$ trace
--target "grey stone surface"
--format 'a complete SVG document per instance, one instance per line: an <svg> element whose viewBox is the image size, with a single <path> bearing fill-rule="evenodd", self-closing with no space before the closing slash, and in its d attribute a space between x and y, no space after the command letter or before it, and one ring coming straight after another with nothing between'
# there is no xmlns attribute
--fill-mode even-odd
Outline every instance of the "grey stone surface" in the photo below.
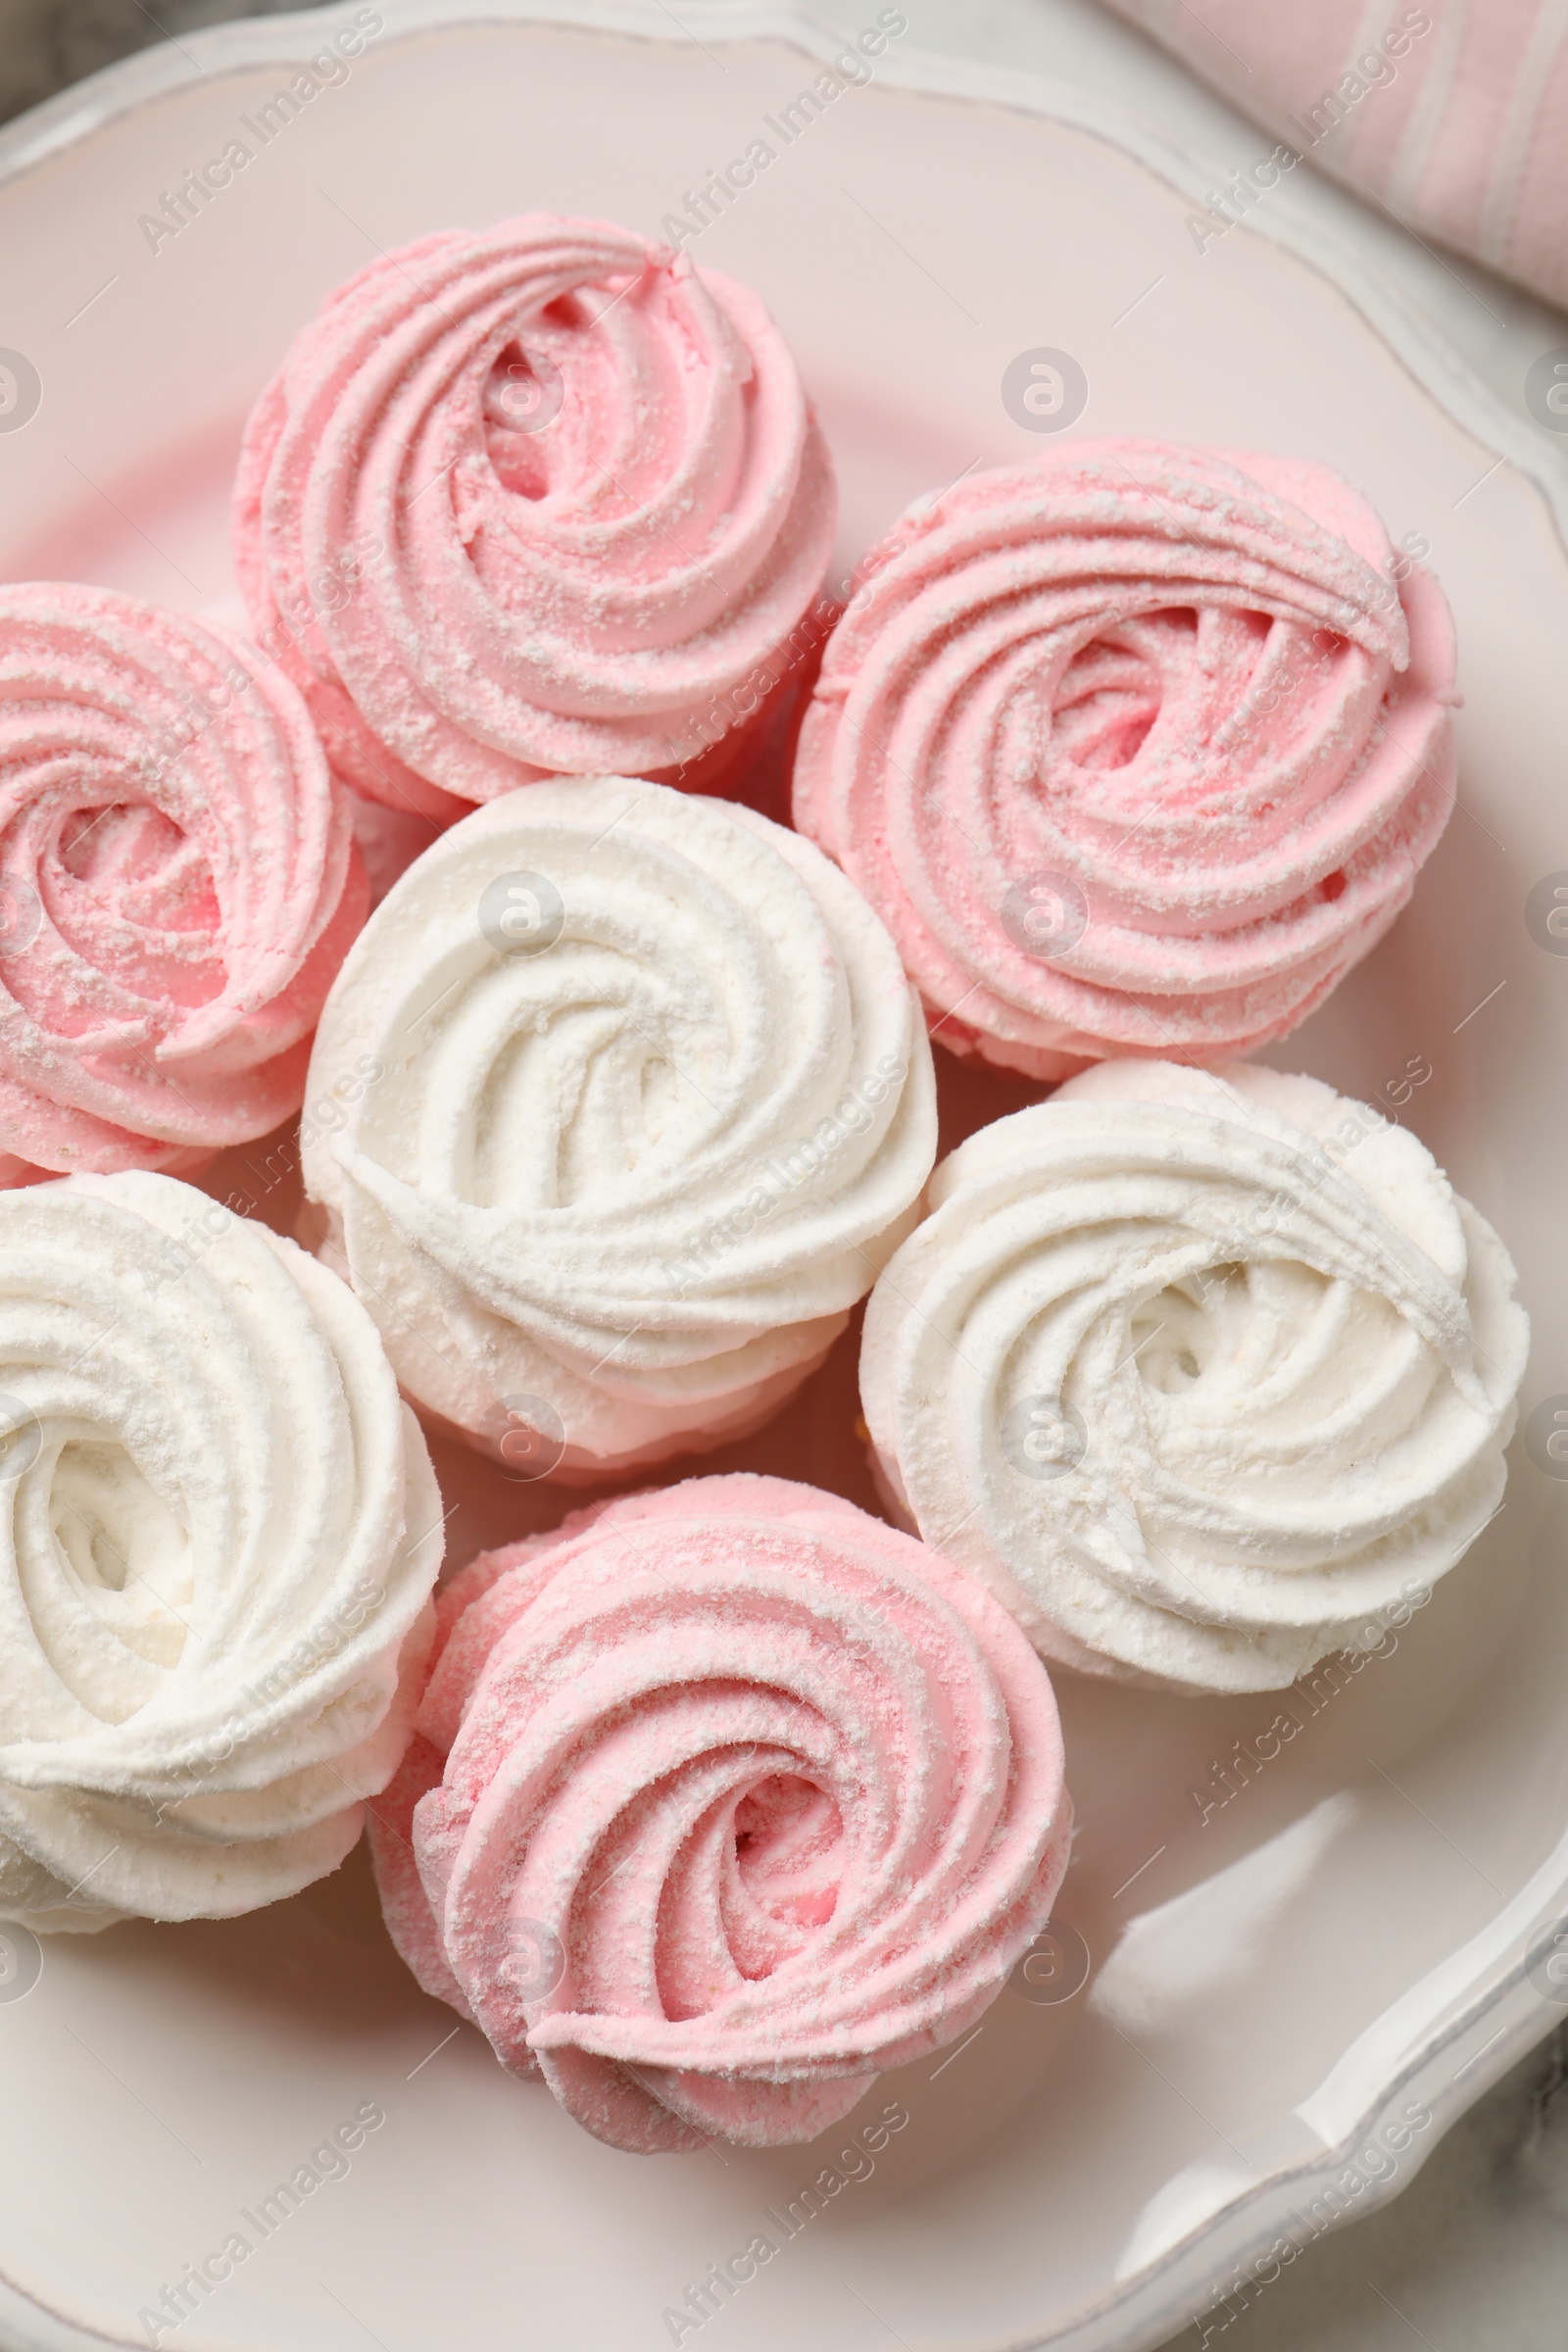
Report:
<svg viewBox="0 0 1568 2352"><path fill-rule="evenodd" d="M1275 2283L1185 2329L1165 2352L1221 2344L1226 2352L1562 2352L1568 2345L1568 2030L1567 2025L1482 2100L1442 2142L1408 2189L1388 2207L1309 2246ZM910 20L910 45L1083 81L1159 120L1178 70L1123 25L1100 15L1089 0L903 0ZM0 120L122 56L196 27L244 15L282 13L267 0L166 0L152 13L138 0L0 0ZM812 14L853 33L865 19L857 0L815 0ZM1195 94L1187 112L1222 127L1229 118L1217 102L1200 107ZM699 30L708 0L684 0L678 18Z"/></svg>
<svg viewBox="0 0 1568 2352"><path fill-rule="evenodd" d="M1568 2334L1568 2027L1514 2070L1444 2138L1410 2186L1388 2207L1313 2242L1274 2283L1217 2308L1163 2347L1165 2352L1410 2352L1424 2342L1432 2352L1561 2352Z"/></svg>
<svg viewBox="0 0 1568 2352"><path fill-rule="evenodd" d="M123 56L191 29L240 17L283 13L285 0L172 0L150 11L140 0L0 0L0 120L6 119Z"/></svg>

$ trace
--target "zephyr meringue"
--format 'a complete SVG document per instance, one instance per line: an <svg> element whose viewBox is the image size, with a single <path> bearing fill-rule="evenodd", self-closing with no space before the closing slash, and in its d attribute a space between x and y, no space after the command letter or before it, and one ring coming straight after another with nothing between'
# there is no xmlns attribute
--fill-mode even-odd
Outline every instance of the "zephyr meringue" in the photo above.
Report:
<svg viewBox="0 0 1568 2352"><path fill-rule="evenodd" d="M834 1495L786 1481L737 1474L591 1505L554 1532L478 1558L442 1596L435 1656L404 1770L372 1810L372 1847L392 1935L424 1988L477 2022L512 2072L539 2074L572 2116L596 2135L632 2152L693 2149L711 2135L758 2147L809 2139L857 2105L875 2077L967 2033L1047 1919L1066 1862L1070 1822L1055 1703L1040 1661L992 1596L938 1555Z"/></svg>
<svg viewBox="0 0 1568 2352"><path fill-rule="evenodd" d="M867 1308L861 1367L863 1407L883 1473L921 1530L943 1530L949 1555L988 1582L1048 1656L1093 1672L1203 1690L1282 1689L1330 1650L1369 1647L1456 1562L1499 1504L1529 1330L1504 1246L1410 1133L1313 1079L1238 1065L1218 1074L1127 1060L1104 1064L969 1139L935 1172L930 1217L896 1254Z"/></svg>
<svg viewBox="0 0 1568 2352"><path fill-rule="evenodd" d="M122 1917L227 1917L289 1894L337 1866L361 1834L364 1798L385 1786L403 1754L411 1710L399 1672L414 1673L434 1627L428 1599L443 1549L442 1510L422 1440L366 1314L343 1284L296 1247L169 1177L136 1172L75 1178L0 1195L0 1914L42 1930L94 1930Z"/></svg>
<svg viewBox="0 0 1568 2352"><path fill-rule="evenodd" d="M1039 460L970 476L898 522L829 643L800 742L794 788L795 822L840 861L887 922L946 1045L1044 1079L1118 1054L1218 1060L1286 1035L1389 929L1445 826L1454 794L1452 624L1444 595L1428 572L1393 551L1378 515L1338 474L1304 462L1135 440L1065 442Z"/></svg>
<svg viewBox="0 0 1568 2352"><path fill-rule="evenodd" d="M303 701L284 677L240 636L95 587L37 582L0 587L0 1186L54 1172L190 1167L222 1147L266 1135L300 1105L311 1032L329 982L368 906L345 798L333 785Z"/></svg>
<svg viewBox="0 0 1568 2352"><path fill-rule="evenodd" d="M382 257L331 294L259 402L248 427L235 490L235 560L253 625L306 693L339 774L363 794L444 817L548 773L686 771L784 683L831 556L837 507L830 462L789 350L752 291L612 223L536 213L480 232L445 230Z"/></svg>
<svg viewBox="0 0 1568 2352"><path fill-rule="evenodd" d="M357 1094L333 1132L318 1128L302 1152L307 1193L327 1212L323 1243L374 1316L406 1391L521 1470L611 1471L734 1437L768 1415L819 1360L912 1221L935 1152L934 1075L923 1022L889 937L851 884L809 844L745 808L620 777L536 784L477 811L444 834L392 890L362 934L325 1009L311 1068L311 1102ZM365 1067L382 1071L375 1083L344 1090L343 1076Z"/></svg>

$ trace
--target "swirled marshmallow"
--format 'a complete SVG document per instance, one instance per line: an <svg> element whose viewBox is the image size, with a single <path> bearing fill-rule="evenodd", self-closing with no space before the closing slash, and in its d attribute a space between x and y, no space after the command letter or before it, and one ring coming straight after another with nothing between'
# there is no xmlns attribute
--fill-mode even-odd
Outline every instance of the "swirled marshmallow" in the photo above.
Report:
<svg viewBox="0 0 1568 2352"><path fill-rule="evenodd" d="M295 1246L166 1176L133 1172L72 1178L0 1195L0 1915L45 1930L94 1930L129 1914L161 1919L231 1916L290 1894L336 1867L361 1834L364 1798L388 1783L409 1736L410 1705L399 1673L414 1674L434 1627L428 1599L442 1551L442 1509L422 1440L366 1313L341 1282Z"/></svg>
<svg viewBox="0 0 1568 2352"><path fill-rule="evenodd" d="M372 1847L392 1936L423 1986L477 2022L510 2071L543 2078L569 2114L598 2136L631 2152L691 2149L713 2136L757 2147L809 2139L858 2103L874 2075L956 2040L974 2025L1048 1916L1066 1861L1070 1822L1055 1703L1040 1661L992 1596L938 1555L834 1495L789 1482L737 1474L589 1506L555 1532L480 1557L442 1597L436 1653L404 1770L372 1811Z"/></svg>
<svg viewBox="0 0 1568 2352"><path fill-rule="evenodd" d="M476 811L445 833L393 889L361 935L326 1006L310 1071L311 1103L354 1093L333 1131L317 1131L302 1152L307 1193L327 1211L326 1245L375 1318L407 1393L510 1460L572 1473L612 1470L736 1436L767 1415L816 1364L911 1223L935 1152L934 1081L923 1022L889 937L856 891L814 847L747 808L634 780L605 777L534 785ZM371 1084L342 1085L365 1067L383 1073Z"/></svg>
<svg viewBox="0 0 1568 2352"><path fill-rule="evenodd" d="M253 625L306 693L338 772L364 794L445 817L545 774L685 769L784 682L830 559L837 507L829 458L785 342L752 291L613 224L537 214L480 232L445 230L383 257L336 290L297 339L248 425L235 492L235 560Z"/></svg>
<svg viewBox="0 0 1568 2352"><path fill-rule="evenodd" d="M1043 1079L1120 1054L1219 1060L1286 1035L1388 930L1442 831L1454 796L1452 621L1436 581L1392 547L1373 509L1327 467L1262 456L1109 440L1064 443L1041 459L973 476L901 518L829 644L801 740L794 786L795 822L840 862L887 921L945 1045Z"/></svg>
<svg viewBox="0 0 1568 2352"><path fill-rule="evenodd" d="M0 1184L25 1183L51 1172L191 1167L222 1147L265 1135L299 1106L316 1013L368 902L344 797L335 787L298 692L240 636L104 590L68 583L0 585Z"/></svg>
<svg viewBox="0 0 1568 2352"><path fill-rule="evenodd" d="M1165 1064L1110 1061L971 1138L936 1170L930 1217L895 1255L867 1309L861 1366L864 1411L883 1471L923 1534L993 1588L1048 1656L1095 1673L1200 1690L1281 1689L1331 1650L1369 1648L1457 1562L1499 1504L1529 1330L1504 1246L1409 1132L1311 1078L1236 1065L1219 1076Z"/></svg>

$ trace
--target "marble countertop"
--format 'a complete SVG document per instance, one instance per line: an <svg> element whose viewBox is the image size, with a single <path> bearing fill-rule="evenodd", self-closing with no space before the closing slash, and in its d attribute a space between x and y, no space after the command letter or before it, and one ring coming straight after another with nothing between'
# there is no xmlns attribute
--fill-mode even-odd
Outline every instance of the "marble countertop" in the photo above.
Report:
<svg viewBox="0 0 1568 2352"><path fill-rule="evenodd" d="M1362 2222L1319 2239L1248 2306L1224 2305L1175 2338L1168 2350L1224 2342L1225 2352L1561 2352L1568 2328L1568 2024L1472 2108L1399 2198ZM1243 119L1144 38L1084 0L901 0L909 19L909 45L978 63L1027 69L1112 98L1229 166L1256 142ZM1455 257L1438 255L1347 193L1338 199L1345 230L1438 322L1471 367L1517 407L1526 367L1544 347L1568 340L1568 319ZM128 52L235 16L274 13L270 0L0 0L0 120ZM859 0L815 0L814 16L853 34L864 18ZM708 0L680 0L678 22L699 34Z"/></svg>

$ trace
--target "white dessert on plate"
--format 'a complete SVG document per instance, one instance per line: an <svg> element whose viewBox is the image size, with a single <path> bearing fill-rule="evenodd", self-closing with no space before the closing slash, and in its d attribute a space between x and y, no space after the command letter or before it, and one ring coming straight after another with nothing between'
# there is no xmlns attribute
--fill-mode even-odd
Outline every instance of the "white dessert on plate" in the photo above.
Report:
<svg viewBox="0 0 1568 2352"><path fill-rule="evenodd" d="M894 1257L868 1307L860 1373L865 1414L882 1473L925 1539L991 1584L1050 1658L1095 1673L1186 1690L1280 1689L1331 1650L1376 1645L1387 1624L1458 1561L1499 1503L1529 1333L1506 1250L1411 1133L1315 1080L1239 1064L1219 1073L1127 1059L1097 1066L1038 1104L975 1134L935 1172L931 1215Z"/></svg>
<svg viewBox="0 0 1568 2352"><path fill-rule="evenodd" d="M767 1417L813 1369L912 1223L936 1147L934 1078L923 1019L885 927L815 847L745 808L624 777L536 783L489 805L447 831L397 884L358 941L326 1006L313 1056L309 1101L342 1101L341 1125L316 1128L302 1154L307 1191L323 1218L315 1238L369 1307L407 1393L523 1475L606 1475L738 1436Z"/></svg>
<svg viewBox="0 0 1568 2352"><path fill-rule="evenodd" d="M295 1246L172 1177L132 1172L74 1178L0 1195L0 1915L39 1931L99 1929L124 1917L228 1917L290 1894L339 1865L362 1832L365 1798L387 1785L409 1737L399 1679L434 1630L429 1598L442 1552L443 1513L423 1443L366 1313L341 1282Z"/></svg>

